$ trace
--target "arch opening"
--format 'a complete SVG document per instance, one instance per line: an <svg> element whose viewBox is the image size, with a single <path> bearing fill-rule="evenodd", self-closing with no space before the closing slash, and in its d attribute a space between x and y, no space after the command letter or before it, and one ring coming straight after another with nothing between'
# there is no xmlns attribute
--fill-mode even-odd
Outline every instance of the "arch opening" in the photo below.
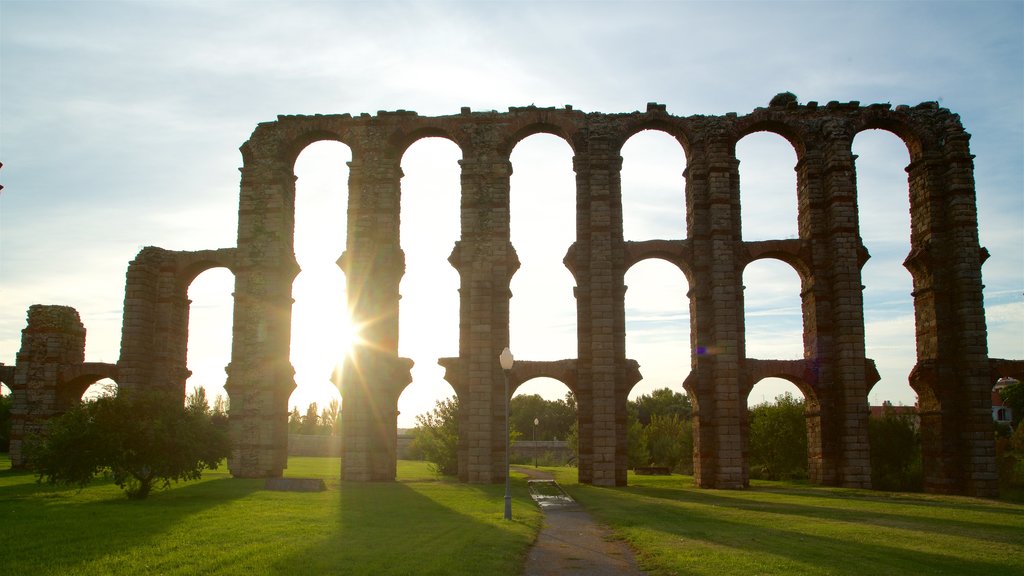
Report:
<svg viewBox="0 0 1024 576"><path fill-rule="evenodd" d="M910 252L910 209L907 176L904 168L909 161L907 146L898 136L885 130L877 129L858 133L852 143L856 157L858 214L872 216L860 218L861 239L871 256L862 269L866 357L874 359L881 379L871 390L869 396L872 405L881 405L885 402L913 406L918 398L909 384L909 376L917 361L915 317L913 297L913 277L902 264Z"/></svg>
<svg viewBox="0 0 1024 576"><path fill-rule="evenodd" d="M535 360L553 360L577 357L576 302L573 293L575 281L562 259L575 240L575 225L567 225L576 221L576 194L571 149L563 139L546 133L536 133L518 142L510 157L514 169L510 182L510 236L521 266L510 281L511 294L509 320L510 347L517 358Z"/></svg>
<svg viewBox="0 0 1024 576"><path fill-rule="evenodd" d="M746 430L749 473L751 478L772 480L789 479L804 479L809 477L809 449L816 444L814 440L816 423L807 407L809 401L797 385L785 379L772 377L764 379L754 384L747 398Z"/></svg>
<svg viewBox="0 0 1024 576"><path fill-rule="evenodd" d="M233 300L232 296L234 277L230 271L224 268L212 268L201 273L192 281L187 290L189 301L189 325L186 358L191 375L186 382L186 396L193 394L198 387L202 387L211 406L219 396L225 403L228 396L224 388L227 376L224 368L230 363L233 319ZM193 330L192 326L201 326L202 330Z"/></svg>
<svg viewBox="0 0 1024 576"><path fill-rule="evenodd" d="M663 260L651 259L634 264L625 274L626 291L625 296L626 356L637 361L644 378L629 391L628 399L632 400L658 389L664 388L683 393L682 383L690 372L692 364L692 346L690 312L687 298L688 286L686 278L676 266Z"/></svg>
<svg viewBox="0 0 1024 576"><path fill-rule="evenodd" d="M686 156L681 144L668 133L655 129L647 129L632 135L623 146L620 153L623 159L621 174L623 235L626 240L668 239L678 239L686 236L685 183Z"/></svg>
<svg viewBox="0 0 1024 576"><path fill-rule="evenodd" d="M741 199L740 203L743 239L749 241L798 238L797 216L796 154L790 142L781 136L771 132L755 132L740 139L736 146L736 156L739 161Z"/></svg>
<svg viewBox="0 0 1024 576"><path fill-rule="evenodd" d="M795 270L788 264L779 260L768 258L751 262L743 270L744 294L744 316L747 357L766 359L798 359L804 357L803 335L804 331L801 298L801 283Z"/></svg>
<svg viewBox="0 0 1024 576"><path fill-rule="evenodd" d="M444 378L445 370L438 363L439 358L459 356L459 273L446 261L460 235L460 172L458 163L462 155L461 150L452 142L444 138L429 137L417 140L406 151L402 158L401 243L405 258L406 269L400 285L398 354L413 360L412 381L398 397L398 428L415 428L417 416L433 410L439 400L450 398L455 392Z"/></svg>
<svg viewBox="0 0 1024 576"><path fill-rule="evenodd" d="M352 157L348 146L333 140L313 142L300 152L294 164L296 179L294 252L300 271L292 285L293 300L291 324L290 360L295 371L296 387L289 400L289 409L297 408L304 413L313 402L322 407L330 405L331 400L342 401L336 383L345 356L356 333L349 319L344 276L336 262L345 249L348 188L348 162Z"/></svg>
<svg viewBox="0 0 1024 576"><path fill-rule="evenodd" d="M563 465L575 459L576 438L578 433L578 414L575 396L565 384L553 378L539 377L524 382L517 387L510 401L509 424L514 441L511 447L510 459L515 464Z"/></svg>

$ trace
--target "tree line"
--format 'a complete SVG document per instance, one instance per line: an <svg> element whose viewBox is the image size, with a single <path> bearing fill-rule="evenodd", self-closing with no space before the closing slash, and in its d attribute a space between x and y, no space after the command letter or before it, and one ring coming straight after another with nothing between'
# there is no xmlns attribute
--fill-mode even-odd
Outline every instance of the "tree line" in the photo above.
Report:
<svg viewBox="0 0 1024 576"><path fill-rule="evenodd" d="M693 409L689 396L664 387L627 402L627 453L629 468L662 467L679 474L693 474ZM748 463L751 477L755 479L782 480L802 480L808 477L807 423L804 400L785 392L772 401L751 406L748 411ZM915 415L888 409L881 417L869 419L869 436L871 447L872 482L877 489L910 491L923 489L920 432ZM576 451L577 429L576 402L571 392L563 399L551 401L536 395L521 395L511 399L509 420L512 441L532 439L536 427L536 440L565 440ZM431 462L438 474L451 475L457 473L458 419L458 398L454 397L438 401L433 411L417 416L413 447L414 455Z"/></svg>

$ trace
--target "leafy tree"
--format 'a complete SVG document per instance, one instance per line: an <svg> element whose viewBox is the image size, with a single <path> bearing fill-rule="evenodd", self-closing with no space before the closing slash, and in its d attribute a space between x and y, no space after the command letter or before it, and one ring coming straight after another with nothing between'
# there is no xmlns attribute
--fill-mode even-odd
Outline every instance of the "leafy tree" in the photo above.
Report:
<svg viewBox="0 0 1024 576"><path fill-rule="evenodd" d="M692 473L692 459L693 443L691 422L692 406L687 395L663 387L627 403L627 435L628 465L632 468L651 465L667 467L671 470L686 473Z"/></svg>
<svg viewBox="0 0 1024 576"><path fill-rule="evenodd" d="M416 419L417 425L414 431L414 449L423 455L426 460L430 462L437 473L443 475L455 475L458 470L458 424L459 404L457 396L453 396L447 399L437 401L435 409L428 413L418 415Z"/></svg>
<svg viewBox="0 0 1024 576"><path fill-rule="evenodd" d="M0 396L0 452L6 452L9 450L10 440L11 418L10 413L12 402L10 394L5 396Z"/></svg>
<svg viewBox="0 0 1024 576"><path fill-rule="evenodd" d="M290 434L299 434L302 426L302 416L297 406L293 406L292 410L289 415L288 426L288 430Z"/></svg>
<svg viewBox="0 0 1024 576"><path fill-rule="evenodd" d="M566 439L577 418L575 400L570 391L566 396L565 400L548 401L538 395L521 395L512 398L510 404L510 428L520 433L522 439L532 440L536 431L536 440L549 440ZM534 419L538 421L535 432Z"/></svg>
<svg viewBox="0 0 1024 576"><path fill-rule="evenodd" d="M774 403L765 403L755 406L749 410L749 459L751 475L758 478L773 479L805 478L807 474L807 445L806 422L803 399L796 400L789 392L776 397Z"/></svg>
<svg viewBox="0 0 1024 576"><path fill-rule="evenodd" d="M1011 426L1016 429L1019 425L1024 414L1024 382L1020 381L1015 382L1002 388L999 393L1004 405L1010 408L1012 412L1012 417Z"/></svg>
<svg viewBox="0 0 1024 576"><path fill-rule="evenodd" d="M320 426L318 432L321 434L334 436L340 432L340 404L337 398L332 398L328 406L322 409L320 416Z"/></svg>
<svg viewBox="0 0 1024 576"><path fill-rule="evenodd" d="M882 416L869 419L869 437L872 486L878 490L901 491L923 491L923 471L920 435L914 414L900 413L887 407Z"/></svg>
<svg viewBox="0 0 1024 576"><path fill-rule="evenodd" d="M692 472L692 461L693 445L692 428L689 421L682 418L676 413L670 414L653 414L649 423L645 429L645 437L652 465L666 467L673 471Z"/></svg>
<svg viewBox="0 0 1024 576"><path fill-rule="evenodd" d="M145 499L156 485L168 486L172 481L199 479L204 469L216 469L230 451L226 420L216 420L208 405L190 401L188 407L172 397L155 394L119 394L78 404L63 415L50 420L44 433L31 439L27 446L27 457L39 476L39 480L54 484L85 486L98 474L108 471L114 481L131 499Z"/></svg>
<svg viewBox="0 0 1024 576"><path fill-rule="evenodd" d="M642 395L634 401L637 411L637 417L644 426L650 424L652 417L656 415L668 416L675 415L682 421L689 420L692 414L692 407L688 396L667 388L663 388L652 391L649 395Z"/></svg>
<svg viewBox="0 0 1024 576"><path fill-rule="evenodd" d="M631 413L627 418L627 463L630 468L635 468L650 465L650 456L647 446L647 439L643 424Z"/></svg>
<svg viewBox="0 0 1024 576"><path fill-rule="evenodd" d="M316 402L311 402L308 407L305 415L302 420L299 430L299 434L314 435L318 432L320 420L318 407Z"/></svg>

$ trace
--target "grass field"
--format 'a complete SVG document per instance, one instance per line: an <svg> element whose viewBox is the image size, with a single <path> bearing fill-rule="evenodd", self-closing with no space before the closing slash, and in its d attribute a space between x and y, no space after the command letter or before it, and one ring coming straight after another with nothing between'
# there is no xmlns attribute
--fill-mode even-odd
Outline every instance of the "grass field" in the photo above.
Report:
<svg viewBox="0 0 1024 576"><path fill-rule="evenodd" d="M605 489L577 484L575 471L558 471L559 484L601 521L609 525L638 551L641 567L652 574L725 575L757 574L814 575L1024 575L1024 505L961 497L890 493L757 481L747 491L700 490L681 477L629 476L630 487Z"/></svg>
<svg viewBox="0 0 1024 576"><path fill-rule="evenodd" d="M109 482L98 482L83 491L37 485L32 474L5 470L10 463L0 454L0 575L187 574L481 574L492 576L520 574L525 555L542 523L542 515L529 499L524 480L513 477L513 522L502 520L503 485L473 486L436 478L424 463L400 461L398 483L340 483L338 459L291 458L286 476L324 478L329 490L315 494L264 491L262 481L233 479L223 470L207 473L201 481L175 485L142 501L131 501ZM611 489L576 484L576 469L552 469L565 489L637 549L641 567L652 575L811 574L901 574L1024 574L1024 505L967 498L900 494L762 482L745 491L696 490L689 477L630 476L630 487Z"/></svg>
<svg viewBox="0 0 1024 576"><path fill-rule="evenodd" d="M528 496L524 482L514 482L513 522L503 521L503 485L473 486L436 478L422 462L400 462L399 482L366 484L339 482L340 466L338 459L291 458L286 476L324 478L329 489L321 493L266 492L260 480L231 479L225 470L206 473L201 481L174 485L167 491L156 491L145 501L131 501L114 485L100 481L82 491L37 485L32 474L8 471L9 461L0 459L0 575L155 574L167 575L468 574L517 574L543 518Z"/></svg>

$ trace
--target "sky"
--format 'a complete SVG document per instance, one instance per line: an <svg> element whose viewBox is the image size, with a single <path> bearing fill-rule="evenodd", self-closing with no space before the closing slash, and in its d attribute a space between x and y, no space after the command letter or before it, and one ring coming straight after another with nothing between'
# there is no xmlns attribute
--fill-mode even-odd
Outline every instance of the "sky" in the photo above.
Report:
<svg viewBox="0 0 1024 576"><path fill-rule="evenodd" d="M674 115L749 113L785 90L805 101L910 104L934 100L958 114L972 138L981 244L992 254L982 269L990 357L1024 359L1024 2L344 2L0 1L0 324L0 362L13 365L30 304L75 306L87 329L87 361L118 361L125 270L142 246L195 251L236 245L240 152L255 126L283 114L341 114L403 109L429 116L534 105L610 113L637 111L656 101ZM446 260L458 236L458 148L447 140L427 139L414 144L403 158L402 241L408 264L402 284L400 354L414 359L414 381L399 400L399 427L409 427L439 399L453 395L435 359L458 354L458 275ZM512 240L523 266L512 280L511 348L517 359L548 360L576 357L573 280L560 261L574 238L574 180L569 145L550 135L534 135L512 151ZM343 276L334 263L344 248L348 148L325 142L308 147L297 160L296 254L303 273L295 280L292 357L298 387L290 402L301 409L339 397L329 377L347 345ZM915 403L906 379L915 362L911 280L902 263L910 249L905 147L893 134L869 131L854 139L862 236L872 256L863 270L867 353L883 375L869 397L872 402ZM626 273L627 356L640 362L643 378L630 397L666 387L679 391L689 369L688 287L682 273L662 261L644 261ZM622 186L626 240L685 237L681 146L661 132L641 132L623 147ZM773 134L753 134L738 143L744 240L796 237L795 152ZM802 357L799 285L795 271L778 262L758 261L744 272L748 357L791 359ZM189 388L202 384L211 397L221 394L230 350L232 276L221 269L200 275L190 288ZM753 405L795 388L782 381L764 381L748 397ZM556 381L536 380L519 389L557 400L568 390Z"/></svg>

